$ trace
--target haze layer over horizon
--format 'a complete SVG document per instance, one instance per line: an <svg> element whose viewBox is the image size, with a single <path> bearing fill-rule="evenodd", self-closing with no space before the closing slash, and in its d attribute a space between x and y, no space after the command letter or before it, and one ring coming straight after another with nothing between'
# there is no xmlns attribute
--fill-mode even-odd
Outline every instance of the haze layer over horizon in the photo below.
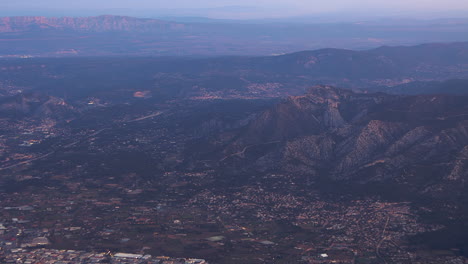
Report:
<svg viewBox="0 0 468 264"><path fill-rule="evenodd" d="M340 14L346 17L368 17L399 16L425 18L452 17L466 17L463 11L468 11L468 1L462 0L447 0L442 2L433 0L412 0L408 1L400 0L389 1L379 0L330 0L325 2L316 0L257 0L253 5L251 0L220 0L216 1L210 0L201 0L197 1L183 0L168 1L156 0L103 0L99 1L91 0L74 1L52 0L17 0L0 2L0 16L38 15L53 16L83 16L105 14L154 17L159 16L195 16L215 18L246 19L280 18L311 15L316 16L323 16Z"/></svg>

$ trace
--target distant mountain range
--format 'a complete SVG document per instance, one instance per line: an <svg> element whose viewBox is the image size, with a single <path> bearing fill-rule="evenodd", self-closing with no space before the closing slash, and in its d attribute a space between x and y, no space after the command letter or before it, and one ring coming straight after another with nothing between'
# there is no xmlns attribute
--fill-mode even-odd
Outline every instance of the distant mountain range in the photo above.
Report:
<svg viewBox="0 0 468 264"><path fill-rule="evenodd" d="M0 18L0 33L21 32L27 32L45 30L73 31L84 32L141 32L155 32L165 30L173 30L184 29L184 25L153 19L145 19L121 16L115 16L105 15L107 16L89 17L62 17L58 18L38 17L6 17Z"/></svg>
<svg viewBox="0 0 468 264"><path fill-rule="evenodd" d="M148 19L120 16L105 15L94 17L0 17L0 57L53 57L76 56L185 56L246 55L266 55L281 54L327 47L353 49L366 49L386 45L408 45L429 42L443 42L468 41L468 22L464 20L436 20L431 23L407 20L403 22L390 20L373 22L367 21L356 23L312 23L273 21L245 21L241 22L230 20L207 21L203 20L184 20L184 22L173 22L156 19Z"/></svg>

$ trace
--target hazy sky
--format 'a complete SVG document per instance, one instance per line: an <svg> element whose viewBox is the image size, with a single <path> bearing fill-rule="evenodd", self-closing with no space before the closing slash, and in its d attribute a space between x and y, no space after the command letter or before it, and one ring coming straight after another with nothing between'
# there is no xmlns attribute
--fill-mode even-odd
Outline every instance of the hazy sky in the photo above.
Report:
<svg viewBox="0 0 468 264"><path fill-rule="evenodd" d="M207 16L221 16L227 12L235 16L236 12L239 17L253 16L254 17L267 17L310 14L351 11L355 10L363 13L368 12L376 12L376 10L388 10L406 12L412 11L416 12L427 11L440 12L458 10L468 10L468 0L354 0L169 0L57 0L0 0L0 8L2 15L11 11L12 15L20 14L23 11L33 12L35 10L41 11L48 10L61 11L65 14L71 12L79 10L100 11L121 9L121 12L125 13L124 9L128 10L129 14L133 14L138 11L156 11L162 14L166 12L178 13L171 9L183 9L187 15L194 10L203 10ZM231 6L244 7L243 9L225 8ZM193 13L203 15L202 11ZM252 7L251 11L246 7Z"/></svg>

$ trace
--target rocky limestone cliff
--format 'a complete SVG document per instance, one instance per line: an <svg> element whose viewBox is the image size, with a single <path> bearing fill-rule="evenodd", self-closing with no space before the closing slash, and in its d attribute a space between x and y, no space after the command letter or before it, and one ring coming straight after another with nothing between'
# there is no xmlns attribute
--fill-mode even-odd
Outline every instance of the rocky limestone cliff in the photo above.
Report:
<svg viewBox="0 0 468 264"><path fill-rule="evenodd" d="M216 141L223 152L217 154L224 172L231 169L246 173L276 171L315 178L326 178L333 181L359 183L381 183L385 182L402 185L417 192L438 195L451 186L457 187L453 194L462 192L463 184L468 179L466 159L468 142L468 97L438 95L422 96L398 96L382 94L360 94L325 86L319 86L311 89L305 96L290 97L259 115L226 142Z"/></svg>

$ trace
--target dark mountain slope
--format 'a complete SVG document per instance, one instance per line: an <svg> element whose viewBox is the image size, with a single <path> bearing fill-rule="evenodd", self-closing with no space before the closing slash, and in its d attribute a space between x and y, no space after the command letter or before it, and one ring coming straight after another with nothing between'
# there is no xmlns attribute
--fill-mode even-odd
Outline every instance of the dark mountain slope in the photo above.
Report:
<svg viewBox="0 0 468 264"><path fill-rule="evenodd" d="M33 90L47 93L56 97L78 99L85 99L89 97L120 101L132 97L135 92L146 91L155 98L163 99L182 98L252 98L281 97L303 94L308 86L323 84L373 91L393 91L388 87L404 83L408 86L393 89L417 93L425 93L426 88L417 88L421 82L468 78L468 43L454 43L450 44L432 44L409 47L384 48L366 51L356 51L329 49L296 53L280 56L258 57L230 57L197 59L167 58L97 58L0 60L0 94L7 94L19 90L25 91ZM442 91L445 89L428 87L427 91ZM447 83L448 90L452 90L452 83ZM462 93L463 89L454 87L458 90Z"/></svg>

